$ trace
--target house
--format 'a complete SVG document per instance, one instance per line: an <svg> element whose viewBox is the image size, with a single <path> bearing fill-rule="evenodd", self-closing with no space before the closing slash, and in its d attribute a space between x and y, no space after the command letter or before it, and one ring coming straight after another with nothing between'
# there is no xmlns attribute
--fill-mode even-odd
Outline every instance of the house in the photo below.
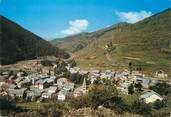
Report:
<svg viewBox="0 0 171 117"><path fill-rule="evenodd" d="M69 71L71 67L71 65L69 63L65 68Z"/></svg>
<svg viewBox="0 0 171 117"><path fill-rule="evenodd" d="M63 90L62 90L60 92L59 90L58 97L57 95L58 100L63 101L66 99L67 91Z"/></svg>
<svg viewBox="0 0 171 117"><path fill-rule="evenodd" d="M50 86L47 90L46 88L46 91L42 93L42 96L40 97L45 98L50 98L53 93L56 93L57 89L58 88L54 86Z"/></svg>
<svg viewBox="0 0 171 117"><path fill-rule="evenodd" d="M89 78L89 79L92 85L94 82L94 80L95 82L97 78L96 77L93 77Z"/></svg>
<svg viewBox="0 0 171 117"><path fill-rule="evenodd" d="M0 91L0 96L7 96L8 94L8 92L6 91Z"/></svg>
<svg viewBox="0 0 171 117"><path fill-rule="evenodd" d="M30 88L31 89L26 91L27 99L30 99L32 101L38 97L39 97L43 94L42 93L46 91L45 89L39 89L31 86Z"/></svg>
<svg viewBox="0 0 171 117"><path fill-rule="evenodd" d="M112 71L109 69L105 71L106 74L110 74Z"/></svg>
<svg viewBox="0 0 171 117"><path fill-rule="evenodd" d="M71 74L74 74L79 72L73 68L70 68L69 70Z"/></svg>
<svg viewBox="0 0 171 117"><path fill-rule="evenodd" d="M139 75L144 76L142 77L146 76L139 71L132 71L132 76Z"/></svg>
<svg viewBox="0 0 171 117"><path fill-rule="evenodd" d="M28 100L33 101L36 97L34 92L32 91L27 90L26 93L26 100Z"/></svg>
<svg viewBox="0 0 171 117"><path fill-rule="evenodd" d="M100 76L101 79L107 79L108 76L104 73L101 73Z"/></svg>
<svg viewBox="0 0 171 117"><path fill-rule="evenodd" d="M17 77L15 80L16 83L18 83L23 80L23 77Z"/></svg>
<svg viewBox="0 0 171 117"><path fill-rule="evenodd" d="M26 79L23 80L17 83L17 86L20 88L26 87L31 85L31 80L26 78Z"/></svg>
<svg viewBox="0 0 171 117"><path fill-rule="evenodd" d="M140 96L140 99L144 100L145 103L153 103L157 100L163 100L163 98L157 93L152 90L146 92Z"/></svg>
<svg viewBox="0 0 171 117"><path fill-rule="evenodd" d="M91 73L96 74L100 74L101 71L99 70L92 70Z"/></svg>
<svg viewBox="0 0 171 117"><path fill-rule="evenodd" d="M56 93L57 89L57 87L55 86L51 86L47 89L49 93Z"/></svg>
<svg viewBox="0 0 171 117"><path fill-rule="evenodd" d="M75 89L73 93L74 98L75 97L78 97L83 95L82 89L83 88L79 87Z"/></svg>
<svg viewBox="0 0 171 117"><path fill-rule="evenodd" d="M25 65L23 65L24 70L31 70L31 68L29 66Z"/></svg>
<svg viewBox="0 0 171 117"><path fill-rule="evenodd" d="M105 79L109 79L109 80L113 78L114 76L114 72L110 72L110 70L108 70L104 73L100 73L100 78Z"/></svg>
<svg viewBox="0 0 171 117"><path fill-rule="evenodd" d="M82 70L78 72L80 73L78 74L84 75L90 73L87 71Z"/></svg>
<svg viewBox="0 0 171 117"><path fill-rule="evenodd" d="M53 86L48 87L50 88L44 89L44 91L41 96L43 98L51 98L51 96L54 92L55 94L57 90L57 87Z"/></svg>
<svg viewBox="0 0 171 117"><path fill-rule="evenodd" d="M130 73L126 72L115 72L114 75L115 82L116 81L122 80L123 81L128 79L128 74Z"/></svg>
<svg viewBox="0 0 171 117"><path fill-rule="evenodd" d="M16 85L12 84L9 85L9 90L14 89L17 87Z"/></svg>
<svg viewBox="0 0 171 117"><path fill-rule="evenodd" d="M50 85L53 85L55 79L51 78L46 78L48 79L44 79L44 82L46 82Z"/></svg>
<svg viewBox="0 0 171 117"><path fill-rule="evenodd" d="M78 73L80 70L80 68L78 67L74 67L74 68Z"/></svg>
<svg viewBox="0 0 171 117"><path fill-rule="evenodd" d="M155 77L160 78L167 78L168 76L164 71L160 70L161 71L157 71L155 74Z"/></svg>
<svg viewBox="0 0 171 117"><path fill-rule="evenodd" d="M150 80L148 79L143 78L143 76L139 75L135 75L137 76L133 76L135 77L133 78L136 83L142 83L140 84L144 87L142 88L147 88L145 89L149 88L150 82Z"/></svg>
<svg viewBox="0 0 171 117"><path fill-rule="evenodd" d="M123 71L122 73L121 71L122 78L127 79L128 79L129 73L130 75L129 71Z"/></svg>
<svg viewBox="0 0 171 117"><path fill-rule="evenodd" d="M61 89L58 93L58 100L64 101L66 99L66 95L71 91L74 89L74 83L73 83L67 82L69 83L64 83Z"/></svg>
<svg viewBox="0 0 171 117"><path fill-rule="evenodd" d="M74 83L68 83L64 85L62 89L68 91L72 91L74 88Z"/></svg>
<svg viewBox="0 0 171 117"><path fill-rule="evenodd" d="M0 74L3 76L8 76L9 74L9 73L5 71Z"/></svg>
<svg viewBox="0 0 171 117"><path fill-rule="evenodd" d="M90 73L88 77L94 77L95 78L100 77L100 74L92 73Z"/></svg>
<svg viewBox="0 0 171 117"><path fill-rule="evenodd" d="M14 96L19 97L21 97L19 98L23 97L24 92L26 89L27 88L23 88L21 89L9 89L9 95L13 97L16 97Z"/></svg>
<svg viewBox="0 0 171 117"><path fill-rule="evenodd" d="M5 85L5 78L2 76L0 76L0 88L4 83Z"/></svg>
<svg viewBox="0 0 171 117"><path fill-rule="evenodd" d="M41 97L44 92L40 91L36 90L38 91L26 91L26 97L27 95L26 100L31 101L35 101L41 98Z"/></svg>
<svg viewBox="0 0 171 117"><path fill-rule="evenodd" d="M96 79L101 76L100 71L92 71L94 72L90 72L88 75L88 77L91 82L92 85Z"/></svg>
<svg viewBox="0 0 171 117"><path fill-rule="evenodd" d="M53 84L54 80L53 79L49 79L47 78L45 79L41 79L36 82L34 86L35 87L41 89L47 88Z"/></svg>
<svg viewBox="0 0 171 117"><path fill-rule="evenodd" d="M50 76L49 80L50 79L54 81L55 81L56 77L57 76Z"/></svg>
<svg viewBox="0 0 171 117"><path fill-rule="evenodd" d="M49 84L46 82L39 81L35 83L34 87L37 88L42 89L47 88Z"/></svg>
<svg viewBox="0 0 171 117"><path fill-rule="evenodd" d="M31 91L35 94L33 95L39 96L45 91L47 90L44 89L32 88L30 86L30 91Z"/></svg>
<svg viewBox="0 0 171 117"><path fill-rule="evenodd" d="M22 77L26 74L22 71L21 71L17 73L17 77Z"/></svg>
<svg viewBox="0 0 171 117"><path fill-rule="evenodd" d="M66 65L66 69L72 74L74 74L80 72L80 68L78 67L71 68L69 64L68 65L67 67Z"/></svg>
<svg viewBox="0 0 171 117"><path fill-rule="evenodd" d="M122 83L118 86L117 85L117 89L121 91L121 93L126 94L128 94L128 87L130 86L131 82L127 81Z"/></svg>
<svg viewBox="0 0 171 117"><path fill-rule="evenodd" d="M40 97L45 98L50 98L52 94L51 92L46 92L42 93L42 96Z"/></svg>

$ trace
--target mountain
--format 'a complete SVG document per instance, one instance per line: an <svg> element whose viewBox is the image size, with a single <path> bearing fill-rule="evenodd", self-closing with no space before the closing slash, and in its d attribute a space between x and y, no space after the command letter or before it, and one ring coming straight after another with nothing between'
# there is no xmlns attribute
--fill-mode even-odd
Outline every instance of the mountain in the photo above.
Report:
<svg viewBox="0 0 171 117"><path fill-rule="evenodd" d="M64 58L68 58L69 56L69 54L64 51L59 49L51 44L47 41L44 40L40 37L27 30L10 20L2 16L0 16L0 31L1 29L0 38L1 36L0 43L0 63L1 65L14 63L21 60L29 59L33 59L40 56L48 56L46 55L60 57Z"/></svg>
<svg viewBox="0 0 171 117"><path fill-rule="evenodd" d="M120 69L128 68L128 62L132 62L135 67L141 67L145 70L148 70L148 72L152 73L156 70L162 69L171 72L170 68L171 66L171 51L170 47L171 35L171 10L170 8L143 20L133 24L122 23L114 25L106 29L90 33L86 33L83 35L77 35L73 37L69 37L63 39L57 40L57 39L52 41L53 45L57 45L61 48L65 49L70 52L73 52L75 58L77 62L81 67L88 68L95 67L105 69L111 68L116 69ZM69 45L72 44L72 47Z"/></svg>
<svg viewBox="0 0 171 117"><path fill-rule="evenodd" d="M94 41L104 34L104 33L109 31L112 30L117 29L115 28L126 26L130 24L127 23L121 23L117 24L107 28L99 30L95 32L90 33L86 32L81 33L74 35L63 38L58 38L51 41L52 44L65 50L69 52L74 53L79 51L89 45Z"/></svg>

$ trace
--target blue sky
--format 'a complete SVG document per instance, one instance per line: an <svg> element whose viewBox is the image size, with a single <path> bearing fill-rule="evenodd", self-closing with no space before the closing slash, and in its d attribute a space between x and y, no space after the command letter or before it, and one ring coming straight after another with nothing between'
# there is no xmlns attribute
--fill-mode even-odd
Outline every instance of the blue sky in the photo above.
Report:
<svg viewBox="0 0 171 117"><path fill-rule="evenodd" d="M131 23L133 23L143 19L143 18L151 16L151 15L161 11L170 7L170 0L1 0L0 10L2 15L6 17L19 24L25 28L42 37L46 38L50 38L61 37L70 35L82 32L89 32L97 30L115 24L119 22L124 21Z"/></svg>

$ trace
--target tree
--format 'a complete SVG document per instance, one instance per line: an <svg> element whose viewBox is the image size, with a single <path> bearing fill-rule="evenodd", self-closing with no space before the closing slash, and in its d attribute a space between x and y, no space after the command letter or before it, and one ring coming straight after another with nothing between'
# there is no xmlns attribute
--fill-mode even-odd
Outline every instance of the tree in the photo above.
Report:
<svg viewBox="0 0 171 117"><path fill-rule="evenodd" d="M135 113L140 114L146 115L151 113L152 107L148 104L147 104L144 102L139 101L135 101L132 106L131 109L131 111Z"/></svg>
<svg viewBox="0 0 171 117"><path fill-rule="evenodd" d="M129 70L131 76L132 74L132 62L129 62Z"/></svg>
<svg viewBox="0 0 171 117"><path fill-rule="evenodd" d="M21 111L21 108L17 107L15 103L16 102L10 101L12 100L8 98L10 97L2 96L0 96L0 106L1 116L9 116L12 112L16 112Z"/></svg>
<svg viewBox="0 0 171 117"><path fill-rule="evenodd" d="M25 100L27 96L27 94L26 89L23 94L23 100Z"/></svg>
<svg viewBox="0 0 171 117"><path fill-rule="evenodd" d="M159 109L165 106L165 102L164 101L156 100L153 105L153 106L155 109Z"/></svg>
<svg viewBox="0 0 171 117"><path fill-rule="evenodd" d="M77 109L81 108L88 107L90 102L86 95L82 96L81 96L74 98L73 98L69 100L73 106L73 107Z"/></svg>
<svg viewBox="0 0 171 117"><path fill-rule="evenodd" d="M89 91L87 97L88 95L88 99L90 102L91 107L96 108L100 105L106 104L104 103L111 98L111 97L119 95L117 93L117 92L116 88L112 86L100 85L93 85Z"/></svg>
<svg viewBox="0 0 171 117"><path fill-rule="evenodd" d="M105 106L106 108L110 108L115 110L120 113L124 112L124 111L128 110L128 106L126 105L121 97L115 96L111 98L105 102Z"/></svg>
<svg viewBox="0 0 171 117"><path fill-rule="evenodd" d="M57 75L59 73L57 71L57 67L55 67L54 70L54 75Z"/></svg>
<svg viewBox="0 0 171 117"><path fill-rule="evenodd" d="M108 79L103 79L102 82L103 80L103 84L108 85L113 85L112 81Z"/></svg>
<svg viewBox="0 0 171 117"><path fill-rule="evenodd" d="M57 65L58 68L61 68L62 66L62 68L66 66L67 64L64 62L66 61L60 60Z"/></svg>
<svg viewBox="0 0 171 117"><path fill-rule="evenodd" d="M68 76L68 71L65 67L65 66L62 65L61 67L58 66L54 68L54 73L55 75L59 74L63 74L65 77L66 73Z"/></svg>
<svg viewBox="0 0 171 117"><path fill-rule="evenodd" d="M43 66L53 66L52 63L52 61L48 60L42 60L41 63Z"/></svg>
<svg viewBox="0 0 171 117"><path fill-rule="evenodd" d="M24 76L28 76L28 73L27 72L23 70L24 75L23 73Z"/></svg>
<svg viewBox="0 0 171 117"><path fill-rule="evenodd" d="M135 84L135 88L137 88L138 92L141 92L143 87L141 83L139 82Z"/></svg>
<svg viewBox="0 0 171 117"><path fill-rule="evenodd" d="M71 74L69 78L70 80L76 84L82 84L83 82L84 76L78 73L74 73L76 74Z"/></svg>
<svg viewBox="0 0 171 117"><path fill-rule="evenodd" d="M76 65L76 63L74 59L73 59L69 61L70 67L75 67Z"/></svg>
<svg viewBox="0 0 171 117"><path fill-rule="evenodd" d="M134 85L131 83L128 87L128 94L133 94L134 92Z"/></svg>
<svg viewBox="0 0 171 117"><path fill-rule="evenodd" d="M143 71L142 67L140 65L136 70L142 73Z"/></svg>
<svg viewBox="0 0 171 117"><path fill-rule="evenodd" d="M171 85L170 85L165 82L163 83L157 83L153 86L149 88L151 89L163 96L165 95L166 96L170 94L171 94Z"/></svg>
<svg viewBox="0 0 171 117"><path fill-rule="evenodd" d="M101 84L101 80L100 77L97 77L95 81L93 83L97 85L100 84Z"/></svg>
<svg viewBox="0 0 171 117"><path fill-rule="evenodd" d="M8 77L12 76L13 74L14 76L14 72L12 71L10 71Z"/></svg>
<svg viewBox="0 0 171 117"><path fill-rule="evenodd" d="M49 75L50 77L51 73L51 68L49 68L48 71L47 75Z"/></svg>

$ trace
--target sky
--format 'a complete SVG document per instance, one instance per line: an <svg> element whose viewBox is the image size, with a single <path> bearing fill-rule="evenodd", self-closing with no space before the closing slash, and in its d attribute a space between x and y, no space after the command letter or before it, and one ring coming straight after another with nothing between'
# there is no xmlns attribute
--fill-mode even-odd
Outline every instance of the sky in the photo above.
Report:
<svg viewBox="0 0 171 117"><path fill-rule="evenodd" d="M2 15L15 22L23 27L40 36L46 39L58 38L76 34L83 32L90 32L98 30L102 28L108 27L114 24L121 22L135 23L145 18L162 11L168 8L170 8L171 4L171 0L0 0L0 11Z"/></svg>

